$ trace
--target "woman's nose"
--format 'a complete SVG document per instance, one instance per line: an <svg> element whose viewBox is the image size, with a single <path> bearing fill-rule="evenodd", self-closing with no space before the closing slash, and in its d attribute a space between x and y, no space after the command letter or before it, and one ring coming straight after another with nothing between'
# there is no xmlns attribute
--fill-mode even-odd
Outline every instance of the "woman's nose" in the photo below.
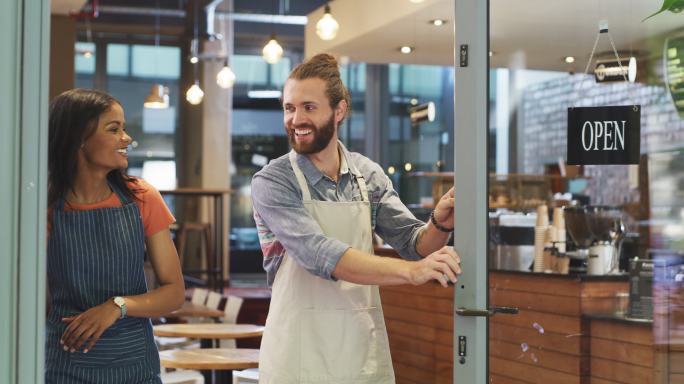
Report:
<svg viewBox="0 0 684 384"><path fill-rule="evenodd" d="M124 134L122 138L122 142L123 141L130 144L133 140L131 136L126 132L124 132Z"/></svg>

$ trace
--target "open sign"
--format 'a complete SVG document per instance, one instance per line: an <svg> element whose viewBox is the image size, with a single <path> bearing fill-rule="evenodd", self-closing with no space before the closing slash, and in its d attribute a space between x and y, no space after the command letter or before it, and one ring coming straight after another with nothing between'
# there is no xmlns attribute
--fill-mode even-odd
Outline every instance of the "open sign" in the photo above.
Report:
<svg viewBox="0 0 684 384"><path fill-rule="evenodd" d="M640 149L640 105L634 106L582 107L568 108L567 155L567 163L572 165L609 164L638 164Z"/></svg>

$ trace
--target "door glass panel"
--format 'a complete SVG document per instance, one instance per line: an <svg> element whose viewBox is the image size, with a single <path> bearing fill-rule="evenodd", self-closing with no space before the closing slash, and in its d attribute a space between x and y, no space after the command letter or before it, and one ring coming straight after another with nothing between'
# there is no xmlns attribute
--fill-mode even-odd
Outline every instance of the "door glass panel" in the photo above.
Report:
<svg viewBox="0 0 684 384"><path fill-rule="evenodd" d="M644 383L675 383L684 379L684 177L684 49L684 34L677 32L683 19L669 10L643 20L661 8L663 2L562 2L490 2L490 80L488 173L489 229L489 306L517 307L518 315L499 314L489 319L489 382L542 383L557 382ZM627 123L627 130L640 140L633 164L597 164L592 154L621 150L623 120L604 115L588 118L582 125L568 124L568 107L638 106L640 127ZM568 165L571 153L587 160L581 165ZM635 80L629 81L630 58L636 63ZM584 147L567 148L574 138Z"/></svg>

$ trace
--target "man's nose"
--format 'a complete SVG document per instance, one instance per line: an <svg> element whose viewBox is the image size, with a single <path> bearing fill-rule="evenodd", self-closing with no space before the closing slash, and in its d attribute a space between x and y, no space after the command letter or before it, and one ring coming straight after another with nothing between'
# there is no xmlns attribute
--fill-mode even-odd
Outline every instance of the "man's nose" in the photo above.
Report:
<svg viewBox="0 0 684 384"><path fill-rule="evenodd" d="M291 121L294 126L298 125L304 122L305 118L304 120L303 114L299 111L294 111L292 114Z"/></svg>

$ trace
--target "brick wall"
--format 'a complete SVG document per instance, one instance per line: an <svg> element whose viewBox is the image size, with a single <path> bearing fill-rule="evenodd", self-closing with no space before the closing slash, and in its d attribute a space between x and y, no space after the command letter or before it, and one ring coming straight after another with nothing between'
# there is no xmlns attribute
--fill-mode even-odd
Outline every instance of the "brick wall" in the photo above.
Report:
<svg viewBox="0 0 684 384"><path fill-rule="evenodd" d="M641 104L641 153L649 153L684 148L684 119L679 117L673 105L668 92L664 85L646 85L638 83L595 83L593 76L577 74L531 85L522 92L519 124L523 137L522 150L524 154L522 160L522 170L526 173L543 173L544 164L557 163L559 157L566 159L567 109L570 105L579 106L622 105ZM638 192L629 186L628 166L616 165L612 166L586 166L585 173L591 177L587 192L592 198L592 204L617 205L638 200ZM585 79L578 92L581 80Z"/></svg>

